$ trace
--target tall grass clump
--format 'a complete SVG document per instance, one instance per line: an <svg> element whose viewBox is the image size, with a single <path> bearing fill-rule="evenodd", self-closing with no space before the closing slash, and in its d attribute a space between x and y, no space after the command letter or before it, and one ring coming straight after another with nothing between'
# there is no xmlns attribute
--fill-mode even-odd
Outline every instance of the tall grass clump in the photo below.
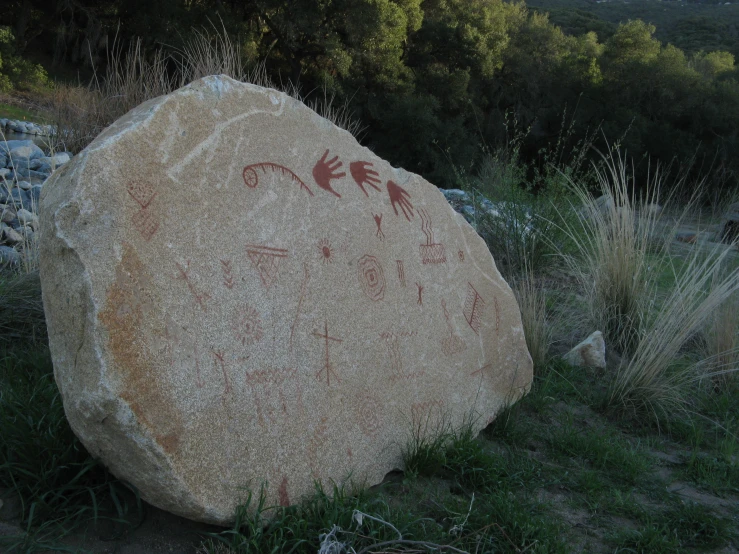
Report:
<svg viewBox="0 0 739 554"><path fill-rule="evenodd" d="M56 126L57 133L51 146L53 150L78 152L86 146L105 128L133 108L148 100L172 92L177 82L168 70L167 63L168 58L161 49L149 55L145 52L140 39L131 44L124 54L121 44L116 42L108 53L107 66L103 76L96 73L87 86L58 85L52 93L49 117Z"/></svg>
<svg viewBox="0 0 739 554"><path fill-rule="evenodd" d="M564 221L564 227L574 246L574 254L564 254L565 262L580 284L587 302L587 315L592 324L603 332L607 342L625 354L633 352L645 328L647 315L654 300L656 281L652 278L656 271L669 257L669 248L675 229L665 229L660 220L661 212L650 208L660 198L661 178L659 172L654 172L639 197L634 187L633 176L624 159L619 156L605 157L602 164L594 166L598 185L598 197L593 196L583 184L570 181L580 218L575 221Z"/></svg>
<svg viewBox="0 0 739 554"><path fill-rule="evenodd" d="M703 346L702 351L704 358L701 368L704 374L709 377L715 389L725 389L731 380L736 380L739 373L739 294L734 293L709 316L702 330ZM721 283L713 283L712 286L717 286Z"/></svg>
<svg viewBox="0 0 739 554"><path fill-rule="evenodd" d="M528 270L521 276L515 279L512 283L513 290L519 305L527 346L532 359L535 371L540 371L545 368L549 359L549 353L553 340L553 329L548 320L545 291L537 282L532 271Z"/></svg>
<svg viewBox="0 0 739 554"><path fill-rule="evenodd" d="M601 196L595 198L581 185L573 183L572 188L579 201L581 217L579 225L565 227L576 248L576 254L563 256L571 271L577 278L585 297L591 323L604 332L607 342L624 356L610 384L607 400L608 406L636 415L647 415L660 419L686 407L688 385L696 379L696 360L686 360L682 355L686 346L739 288L739 268L723 271L732 248L720 245L713 248L703 248L697 245L683 258L674 256L671 249L679 224L693 208L690 203L679 211L676 218L668 223L661 220L661 212L651 208L660 197L661 178L657 171L638 194L631 173L622 156L611 156L596 168ZM662 276L666 272L670 275L666 285Z"/></svg>

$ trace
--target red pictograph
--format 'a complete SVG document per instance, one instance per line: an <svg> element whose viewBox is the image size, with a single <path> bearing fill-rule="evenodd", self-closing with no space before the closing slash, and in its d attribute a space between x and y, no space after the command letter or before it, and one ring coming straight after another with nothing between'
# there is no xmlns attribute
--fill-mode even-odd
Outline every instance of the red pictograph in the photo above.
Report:
<svg viewBox="0 0 739 554"><path fill-rule="evenodd" d="M246 373L245 378L246 387L251 391L253 398L253 403L256 408L258 422L260 426L265 427L285 417L288 412L288 400L285 393L285 387L291 381L297 381L298 373L296 368L287 367L274 368L255 370ZM298 383L297 388L298 395L297 404L301 404L300 395L301 391Z"/></svg>
<svg viewBox="0 0 739 554"><path fill-rule="evenodd" d="M328 238L322 238L318 244L318 248L321 254L321 258L324 264L328 263L329 264L333 262L333 256L334 250Z"/></svg>
<svg viewBox="0 0 739 554"><path fill-rule="evenodd" d="M301 286L298 305L296 310L296 314L292 324L291 329L289 344L290 351L292 351L295 330L301 313L302 305L305 295L307 284L310 276L309 271L308 264L304 262L304 277Z"/></svg>
<svg viewBox="0 0 739 554"><path fill-rule="evenodd" d="M267 291L277 278L279 269L279 264L282 259L287 257L287 250L283 249L260 245L246 245L247 254L255 268L258 270L261 279Z"/></svg>
<svg viewBox="0 0 739 554"><path fill-rule="evenodd" d="M359 426L362 433L369 437L375 437L380 430L382 425L382 417L383 407L379 400L373 395L369 394L365 394L358 397L356 404L357 406L357 414Z"/></svg>
<svg viewBox="0 0 739 554"><path fill-rule="evenodd" d="M399 280L401 287L406 287L406 281L405 277L404 264L402 260L396 260L397 270Z"/></svg>
<svg viewBox="0 0 739 554"><path fill-rule="evenodd" d="M417 304L419 305L423 305L423 298L422 293L423 295L424 286L417 282L416 283L418 295Z"/></svg>
<svg viewBox="0 0 739 554"><path fill-rule="evenodd" d="M306 190L310 196L314 195L307 185L290 169L282 165L271 162L261 162L245 166L242 173L243 179L247 187L252 188L256 188L259 183L259 174L265 175L269 172L287 176L290 180L299 184L301 189Z"/></svg>
<svg viewBox="0 0 739 554"><path fill-rule="evenodd" d="M312 172L315 181L319 187L333 194L339 198L342 197L331 187L331 181L345 176L346 172L337 173L337 171L343 164L336 155L328 161L327 158L330 150L327 149L322 157L315 165Z"/></svg>
<svg viewBox="0 0 739 554"><path fill-rule="evenodd" d="M492 370L493 368L492 362L484 365L477 370L472 372L470 375L474 376L477 375L483 375L488 371Z"/></svg>
<svg viewBox="0 0 739 554"><path fill-rule="evenodd" d="M400 343L400 339L411 337L416 337L417 331L401 331L399 332L386 332L380 333L380 338L384 341L391 369L390 381L394 383L398 381L408 381L422 377L426 372L422 370L408 373L404 371L404 368Z"/></svg>
<svg viewBox="0 0 739 554"><path fill-rule="evenodd" d="M224 386L224 394L230 393L232 389L231 382L226 369L225 354L221 351L210 350L213 357L214 364L218 370L219 368L223 375L225 385Z"/></svg>
<svg viewBox="0 0 739 554"><path fill-rule="evenodd" d="M143 209L148 207L156 196L156 192L152 185L148 183L139 181L129 183L126 187L129 194L140 206Z"/></svg>
<svg viewBox="0 0 739 554"><path fill-rule="evenodd" d="M250 346L262 340L263 334L261 319L259 313L249 305L245 305L236 311L234 320L233 329L234 335L239 342L244 346Z"/></svg>
<svg viewBox="0 0 739 554"><path fill-rule="evenodd" d="M410 221L411 217L414 217L413 206L410 201L410 194L401 187L392 181L390 179L387 183L387 191L396 217L398 214L397 206L399 206L407 220Z"/></svg>
<svg viewBox="0 0 739 554"><path fill-rule="evenodd" d="M205 301L211 298L207 293L199 292L195 286L189 274L190 266L190 260L186 260L184 268L180 263L176 263L179 273L177 279L184 280L188 288L195 299L196 302L203 311L207 311L207 309Z"/></svg>
<svg viewBox="0 0 739 554"><path fill-rule="evenodd" d="M376 232L376 236L382 241L385 237L381 227L383 214L373 214L373 217L377 228Z"/></svg>
<svg viewBox="0 0 739 554"><path fill-rule="evenodd" d="M290 506L290 501L288 493L288 476L283 476L278 492L279 502L281 507L286 507Z"/></svg>
<svg viewBox="0 0 739 554"><path fill-rule="evenodd" d="M434 235L432 227L431 219L428 213L425 209L419 209L418 212L421 218L422 224L422 231L426 237L426 243L419 246L423 265L432 264L446 263L446 259L445 250L443 244L434 242Z"/></svg>
<svg viewBox="0 0 739 554"><path fill-rule="evenodd" d="M160 225L158 217L148 208L142 208L130 218L132 223L144 239L148 242L154 235L157 231Z"/></svg>
<svg viewBox="0 0 739 554"><path fill-rule="evenodd" d="M434 411L439 413L436 415L441 415L444 404L443 400L429 400L431 401L419 402L411 404L411 413L413 422L417 423L431 416Z"/></svg>
<svg viewBox="0 0 739 554"><path fill-rule="evenodd" d="M358 262L358 278L361 286L365 294L373 301L381 301L384 297L386 283L382 267L376 257L369 255L364 255Z"/></svg>
<svg viewBox="0 0 739 554"><path fill-rule="evenodd" d="M468 289L463 311L465 318L469 325L476 334L479 334L479 330L481 323L481 312L484 308L485 302L472 284L468 282Z"/></svg>
<svg viewBox="0 0 739 554"><path fill-rule="evenodd" d="M377 185L381 183L378 172L373 169L369 169L374 166L370 162L360 161L355 161L350 164L350 172L353 179L365 195L369 196L363 185L369 185L377 191L382 191Z"/></svg>
<svg viewBox="0 0 739 554"><path fill-rule="evenodd" d="M445 300L442 298L441 303L449 333L449 336L442 339L441 344L443 353L447 356L451 356L464 350L466 346L463 340L454 332L454 328L451 319L450 315L447 309Z"/></svg>
<svg viewBox="0 0 739 554"><path fill-rule="evenodd" d="M229 260L220 259L221 265L222 265L223 279L224 286L229 289L233 289L234 283L234 279L232 269L231 261Z"/></svg>
<svg viewBox="0 0 739 554"><path fill-rule="evenodd" d="M465 254L463 250L459 250L458 253L459 260L460 262L464 262L465 260Z"/></svg>
<svg viewBox="0 0 739 554"><path fill-rule="evenodd" d="M131 197L141 208L131 217L131 222L145 240L148 241L154 236L160 225L158 217L149 208L157 194L153 186L145 182L131 182L126 187L127 191Z"/></svg>
<svg viewBox="0 0 739 554"><path fill-rule="evenodd" d="M327 386L330 386L330 378L332 373L339 382L342 380L334 370L330 362L329 345L329 340L340 343L344 340L338 338L329 336L328 329L326 320L325 325L324 335L314 331L313 335L318 338L323 338L325 341L325 365L316 375L317 379L322 380L322 375L325 370Z"/></svg>

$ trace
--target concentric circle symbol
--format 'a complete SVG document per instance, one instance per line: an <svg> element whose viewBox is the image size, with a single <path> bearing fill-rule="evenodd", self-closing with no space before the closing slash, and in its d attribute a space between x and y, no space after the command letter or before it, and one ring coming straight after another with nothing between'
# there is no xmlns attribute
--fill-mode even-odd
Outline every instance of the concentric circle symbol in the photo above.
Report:
<svg viewBox="0 0 739 554"><path fill-rule="evenodd" d="M380 429L382 422L381 418L382 406L378 400L372 396L366 395L358 398L357 413L358 421L361 431L366 435L371 437L376 435Z"/></svg>
<svg viewBox="0 0 739 554"><path fill-rule="evenodd" d="M381 265L375 257L370 255L365 255L358 261L358 278L364 292L371 300L376 301L383 300L386 283Z"/></svg>

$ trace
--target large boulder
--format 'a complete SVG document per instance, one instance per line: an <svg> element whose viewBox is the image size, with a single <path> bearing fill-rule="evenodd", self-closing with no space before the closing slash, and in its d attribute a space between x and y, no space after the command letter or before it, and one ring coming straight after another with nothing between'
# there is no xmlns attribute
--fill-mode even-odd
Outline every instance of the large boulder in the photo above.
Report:
<svg viewBox="0 0 739 554"><path fill-rule="evenodd" d="M507 403L520 397L532 383L532 363L525 344L519 309L510 288L501 277L483 240L451 209L438 189L418 176L390 166L343 131L286 94L220 77L209 77L137 107L102 133L88 148L53 174L41 192L41 279L55 374L70 425L89 451L154 505L191 519L224 524L232 521L236 504L268 482L268 504L291 504L314 491L314 481L379 483L387 472L401 467L401 453L414 431L431 434L443 422L459 427L470 420L476 433Z"/></svg>

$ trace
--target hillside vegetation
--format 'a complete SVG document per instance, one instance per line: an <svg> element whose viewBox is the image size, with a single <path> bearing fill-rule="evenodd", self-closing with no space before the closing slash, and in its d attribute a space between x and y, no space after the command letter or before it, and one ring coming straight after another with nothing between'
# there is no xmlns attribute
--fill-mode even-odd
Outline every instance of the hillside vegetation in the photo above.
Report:
<svg viewBox="0 0 739 554"><path fill-rule="evenodd" d="M568 142L559 146L563 157L579 144L593 140L603 149L602 133L628 151L637 161L639 171L646 173L645 156L677 172L710 177L708 191L724 188L739 167L739 87L732 43L735 27L730 18L720 19L727 32L705 31L705 42L697 34L682 42L687 51L665 41L691 23L676 21L668 32L636 18L641 10L658 4L666 10L736 12L735 6L698 6L650 2L625 5L614 3L587 6L601 10L621 9L619 16L594 18L595 11L573 13L574 23L557 12L552 18L523 4L493 0L337 0L329 2L270 0L239 2L167 0L154 3L135 0L56 2L54 11L38 0L14 0L15 8L0 13L0 25L5 25L2 59L43 61L53 76L75 68L78 74L89 74L94 65L97 79L103 76L115 38L124 51L138 36L144 57L151 62L157 48L164 54L163 71L170 76L177 68L179 54L193 36L193 26L209 35L222 24L249 69L261 63L272 82L298 87L307 100L329 96L336 105L346 105L366 130L361 141L395 164L419 173L443 187L461 186L469 175L478 171L487 153L511 139L507 121L528 132L519 152L541 170L549 162L540 155L559 143L566 129ZM22 68L8 78L17 89L25 87Z"/></svg>

